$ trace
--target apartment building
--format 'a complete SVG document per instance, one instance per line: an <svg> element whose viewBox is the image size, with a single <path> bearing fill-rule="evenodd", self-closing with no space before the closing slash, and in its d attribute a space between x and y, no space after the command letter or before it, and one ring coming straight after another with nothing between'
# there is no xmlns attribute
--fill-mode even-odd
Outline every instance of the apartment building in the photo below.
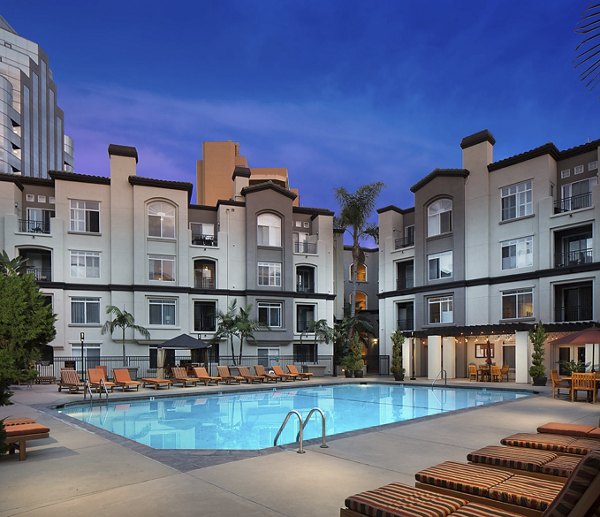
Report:
<svg viewBox="0 0 600 517"><path fill-rule="evenodd" d="M537 321L543 322L552 339L599 321L600 241L595 234L600 220L600 189L598 179L599 139L564 151L549 143L501 161L493 161L495 139L487 129L461 140L463 169L436 169L413 185L414 207L404 209L392 206L379 209L380 248L379 275L380 352L389 354L391 349L390 333L397 329L405 331L404 356L409 373L435 378L444 370L449 377L465 377L469 363L483 363L489 354L494 363L510 365L512 375L517 382L527 382L531 351L527 332ZM547 346L546 368L559 368L564 360L578 360L591 364L594 357L597 370L600 354L589 346Z"/></svg>
<svg viewBox="0 0 600 517"><path fill-rule="evenodd" d="M136 322L151 331L148 341L132 331L127 332L127 354L145 356L152 346L186 332L209 341L216 331L216 314L226 311L235 299L238 306L252 305L252 318L262 321L269 329L255 333L257 344L245 344L244 355L256 356L263 365L283 354L311 362L321 355L332 356L332 344L317 342L305 332L312 320L324 319L333 326L334 309L333 214L330 210L293 206L297 194L271 181L252 184L252 172L234 165L230 192L213 206L191 204L192 184L137 176L138 151L133 147L109 145L110 178L51 170L47 179L0 174L0 247L12 256L23 255L58 316L56 339L50 344L58 357L81 354L80 332L85 332L84 352L89 358L121 354L120 337L101 334L106 305L114 305L133 314ZM224 340L212 353L216 356L231 355Z"/></svg>
<svg viewBox="0 0 600 517"><path fill-rule="evenodd" d="M57 90L49 64L47 55L36 43L18 35L14 28L0 15L0 173L20 175L47 179L49 170L73 170L73 142L70 137L64 134L64 115L57 103Z"/></svg>

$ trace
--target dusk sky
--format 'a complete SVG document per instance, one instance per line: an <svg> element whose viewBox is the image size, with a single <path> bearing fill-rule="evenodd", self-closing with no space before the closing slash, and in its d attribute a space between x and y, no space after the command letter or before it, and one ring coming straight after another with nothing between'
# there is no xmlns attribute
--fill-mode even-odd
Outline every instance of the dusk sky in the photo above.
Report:
<svg viewBox="0 0 600 517"><path fill-rule="evenodd" d="M410 186L435 168L461 167L460 139L487 127L497 140L493 155L496 161L552 141L562 150L600 137L600 88L587 91L573 66L576 46L581 39L574 31L589 0L542 0L354 1L219 0L215 1L83 1L4 0L0 12L20 35L38 43L48 53L58 90L58 102L65 113L66 132L75 139L75 172L108 176L107 146L111 143L135 146L139 152L138 176L195 182L195 167L204 140L234 140L253 167L288 167L291 185L300 188L302 206L338 209L333 190L340 185L350 190L366 183L382 180L386 185L376 206L413 206Z"/></svg>

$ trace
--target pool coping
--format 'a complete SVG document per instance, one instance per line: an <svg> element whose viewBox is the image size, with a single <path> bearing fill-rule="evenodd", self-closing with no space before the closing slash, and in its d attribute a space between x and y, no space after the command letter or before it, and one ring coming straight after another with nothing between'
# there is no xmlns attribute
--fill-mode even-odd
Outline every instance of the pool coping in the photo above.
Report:
<svg viewBox="0 0 600 517"><path fill-rule="evenodd" d="M80 400L61 404L44 404L31 406L70 425L81 428L98 436L120 445L177 470L183 472L212 466L296 449L297 443L287 444L262 449L246 450L198 449L156 449L69 416L59 411L61 408L89 404ZM327 437L327 442L375 432L380 432L425 420L431 420L490 407L494 407L519 401L518 398L472 407L464 408L366 428L340 433ZM223 391L200 392L192 391L173 394L165 392L140 396L137 393L110 399L111 402L120 402L164 398L175 398L196 396L212 396L260 391L298 389L300 385L287 385L278 387L255 386L239 386ZM393 381L365 381L358 382L336 382L308 384L304 387L314 387L338 385L373 384L433 388L429 383L405 383ZM467 389L489 391L507 391L527 393L531 396L541 396L540 392L533 389L524 389L455 385L435 386L433 389ZM304 448L321 444L321 437L303 441Z"/></svg>

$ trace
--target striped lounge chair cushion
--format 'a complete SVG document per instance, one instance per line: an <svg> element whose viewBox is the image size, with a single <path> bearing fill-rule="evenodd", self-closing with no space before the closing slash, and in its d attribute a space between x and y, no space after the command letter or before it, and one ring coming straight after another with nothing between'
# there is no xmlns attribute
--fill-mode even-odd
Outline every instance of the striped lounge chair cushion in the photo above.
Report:
<svg viewBox="0 0 600 517"><path fill-rule="evenodd" d="M545 433L563 435L572 436L587 437L588 433L596 429L596 427L587 425L566 423L549 422L537 428L537 433Z"/></svg>
<svg viewBox="0 0 600 517"><path fill-rule="evenodd" d="M452 513L452 517L523 517L522 514L513 513L502 509L477 503L470 502Z"/></svg>
<svg viewBox="0 0 600 517"><path fill-rule="evenodd" d="M542 466L541 471L542 473L555 476L569 477L582 459L580 457L572 456L558 456L553 460Z"/></svg>
<svg viewBox="0 0 600 517"><path fill-rule="evenodd" d="M596 499L591 502L590 511L585 514L591 516L600 515L600 491L595 490L596 493L584 494L590 485L600 474L600 452L592 452L585 456L580 462L569 479L567 481L559 494L544 513L544 516L551 517L565 517L569 515L579 500L588 495Z"/></svg>
<svg viewBox="0 0 600 517"><path fill-rule="evenodd" d="M541 511L545 510L560 492L564 485L564 483L552 481L520 475L513 475L511 478L498 484L489 490L488 498Z"/></svg>
<svg viewBox="0 0 600 517"><path fill-rule="evenodd" d="M556 459L558 456L555 452L535 450L526 450L521 447L488 446L472 452L467 455L468 461L475 463L502 467L533 472L541 472L543 467L549 462Z"/></svg>
<svg viewBox="0 0 600 517"><path fill-rule="evenodd" d="M350 497L345 500L346 507L361 514L371 517L445 517L467 504L466 500L455 497L437 494L399 483L393 483L377 489L360 493Z"/></svg>
<svg viewBox="0 0 600 517"><path fill-rule="evenodd" d="M568 436L547 434L523 433L518 433L500 440L503 445L518 447L523 447L553 451L571 454L584 455L593 450L600 450L600 441L586 438L577 438Z"/></svg>
<svg viewBox="0 0 600 517"><path fill-rule="evenodd" d="M587 438L596 439L596 440L600 440L600 427L597 427L588 433Z"/></svg>
<svg viewBox="0 0 600 517"><path fill-rule="evenodd" d="M515 475L509 472L473 464L464 464L453 462L445 462L438 465L420 471L415 474L416 480L423 483L475 495L486 497L490 489Z"/></svg>

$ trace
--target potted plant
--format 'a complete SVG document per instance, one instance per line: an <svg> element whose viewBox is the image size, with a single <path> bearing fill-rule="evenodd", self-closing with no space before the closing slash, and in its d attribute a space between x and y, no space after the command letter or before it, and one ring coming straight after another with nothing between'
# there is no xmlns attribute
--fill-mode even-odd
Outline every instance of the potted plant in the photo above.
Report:
<svg viewBox="0 0 600 517"><path fill-rule="evenodd" d="M340 364L344 372L346 378L351 378L354 374L354 358L351 352L343 357Z"/></svg>
<svg viewBox="0 0 600 517"><path fill-rule="evenodd" d="M568 376L571 376L575 372L585 372L586 367L584 363L580 361L571 360L569 361L563 361L561 364L562 368L568 373Z"/></svg>
<svg viewBox="0 0 600 517"><path fill-rule="evenodd" d="M402 346L404 342L404 337L400 330L397 329L391 336L391 339L393 343L392 352L391 371L396 381L403 381L405 376L405 370L403 366Z"/></svg>
<svg viewBox="0 0 600 517"><path fill-rule="evenodd" d="M547 382L547 378L545 373L544 356L545 351L544 346L547 335L541 320L536 326L529 331L529 339L533 346L532 359L532 363L529 369L529 373L532 378L534 386L545 386Z"/></svg>
<svg viewBox="0 0 600 517"><path fill-rule="evenodd" d="M364 362L362 358L362 343L359 335L355 334L353 337L353 342L350 347L351 367L354 373L354 377L361 378L363 377L363 372Z"/></svg>

